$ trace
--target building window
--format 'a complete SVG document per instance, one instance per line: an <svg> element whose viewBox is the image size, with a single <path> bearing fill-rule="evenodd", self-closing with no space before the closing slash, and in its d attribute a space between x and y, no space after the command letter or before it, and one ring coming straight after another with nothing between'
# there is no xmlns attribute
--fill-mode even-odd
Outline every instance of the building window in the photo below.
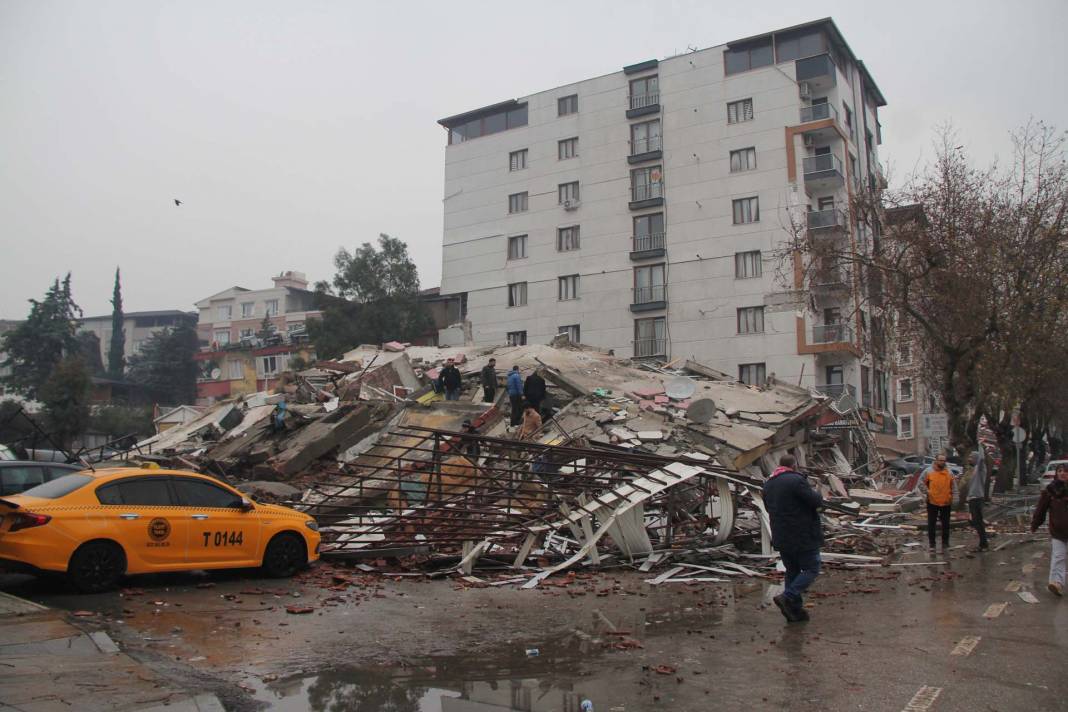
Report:
<svg viewBox="0 0 1068 712"><path fill-rule="evenodd" d="M263 378L274 377L280 372L285 370L288 366L289 354L278 354L276 355L265 356L257 358L257 376Z"/></svg>
<svg viewBox="0 0 1068 712"><path fill-rule="evenodd" d="M558 300L562 301L571 300L578 298L579 275L573 275L563 276L558 278Z"/></svg>
<svg viewBox="0 0 1068 712"><path fill-rule="evenodd" d="M899 344L898 351L898 364L902 366L911 365L912 359L911 344L907 343L908 342Z"/></svg>
<svg viewBox="0 0 1068 712"><path fill-rule="evenodd" d="M745 149L735 150L730 152L730 172L734 173L748 171L756 169L756 152L754 147L744 148Z"/></svg>
<svg viewBox="0 0 1068 712"><path fill-rule="evenodd" d="M576 181L558 185L558 201L560 205L573 205L579 201L579 182Z"/></svg>
<svg viewBox="0 0 1068 712"><path fill-rule="evenodd" d="M911 378L900 378L897 384L898 388L897 399L899 403L911 402L914 398L912 382Z"/></svg>
<svg viewBox="0 0 1068 712"><path fill-rule="evenodd" d="M753 101L750 97L746 99L733 102L727 104L727 112L728 124L734 124L754 119Z"/></svg>
<svg viewBox="0 0 1068 712"><path fill-rule="evenodd" d="M577 225L558 229L557 247L558 251L570 251L579 249L580 245L580 229Z"/></svg>
<svg viewBox="0 0 1068 712"><path fill-rule="evenodd" d="M860 368L861 384L861 391L862 405L865 407L871 407L872 403L871 376L871 368L862 364Z"/></svg>
<svg viewBox="0 0 1068 712"><path fill-rule="evenodd" d="M573 158L577 156L578 138L574 137L558 141L558 159L563 160Z"/></svg>
<svg viewBox="0 0 1068 712"><path fill-rule="evenodd" d="M747 385L762 385L766 380L766 363L751 363L749 364L739 364L739 381Z"/></svg>
<svg viewBox="0 0 1068 712"><path fill-rule="evenodd" d="M232 317L232 305L218 305L216 313L216 321L229 321Z"/></svg>
<svg viewBox="0 0 1068 712"><path fill-rule="evenodd" d="M663 197L663 187L661 165L631 170L632 201L640 201Z"/></svg>
<svg viewBox="0 0 1068 712"><path fill-rule="evenodd" d="M901 415L897 417L898 423L898 440L905 440L914 438L913 427L913 415Z"/></svg>
<svg viewBox="0 0 1068 712"><path fill-rule="evenodd" d="M660 119L630 125L631 127L631 155L638 155L654 151L661 150L661 126Z"/></svg>
<svg viewBox="0 0 1068 712"><path fill-rule="evenodd" d="M757 251L735 252L736 279L743 279L754 278L762 276L762 266L761 253L758 249Z"/></svg>
<svg viewBox="0 0 1068 712"><path fill-rule="evenodd" d="M740 334L764 333L764 306L758 306L756 307L746 307L737 309L737 333Z"/></svg>
<svg viewBox="0 0 1068 712"><path fill-rule="evenodd" d="M633 250L637 252L648 250L665 248L664 216L662 212L645 215L637 216L633 219L634 233Z"/></svg>
<svg viewBox="0 0 1068 712"><path fill-rule="evenodd" d="M629 109L637 109L655 105L659 103L658 81L658 76L654 75L653 76L645 77L630 81Z"/></svg>
<svg viewBox="0 0 1068 712"><path fill-rule="evenodd" d="M507 332L506 337L508 346L522 346L527 344L527 332L525 331L519 331Z"/></svg>
<svg viewBox="0 0 1068 712"><path fill-rule="evenodd" d="M508 259L511 260L526 258L527 254L526 249L527 239L527 235L520 235L516 236L512 236L508 238Z"/></svg>
<svg viewBox="0 0 1068 712"><path fill-rule="evenodd" d="M508 210L509 214L513 214L527 211L528 207L528 193L525 192L518 193L509 195L509 199Z"/></svg>
<svg viewBox="0 0 1068 712"><path fill-rule="evenodd" d="M449 127L448 144L455 144L494 133L528 125L528 108L526 103L516 107L500 111L456 125Z"/></svg>
<svg viewBox="0 0 1068 712"><path fill-rule="evenodd" d="M527 282L517 283L509 284L508 289L508 306L511 307L525 306L527 303Z"/></svg>
<svg viewBox="0 0 1068 712"><path fill-rule="evenodd" d="M228 330L218 330L214 332L214 341L219 346L226 346L230 344L230 331Z"/></svg>
<svg viewBox="0 0 1068 712"><path fill-rule="evenodd" d="M265 300L265 313L267 317L272 317L278 315L279 311L279 302L277 299Z"/></svg>
<svg viewBox="0 0 1068 712"><path fill-rule="evenodd" d="M252 328L244 328L239 331L239 336L242 340L247 339L251 339L254 335L256 331Z"/></svg>
<svg viewBox="0 0 1068 712"><path fill-rule="evenodd" d="M666 320L662 317L647 319L637 319L634 323L635 336L634 343L634 356L637 358L657 356L662 356L666 354Z"/></svg>
<svg viewBox="0 0 1068 712"><path fill-rule="evenodd" d="M725 74L730 75L765 66L771 66L774 62L774 54L771 39L767 38L744 45L732 47L724 52L724 60Z"/></svg>
<svg viewBox="0 0 1068 712"><path fill-rule="evenodd" d="M244 375L243 363L238 360L230 360L228 363L228 380L239 380L243 379Z"/></svg>
<svg viewBox="0 0 1068 712"><path fill-rule="evenodd" d="M254 302L245 302L240 305L242 318L252 318L254 315Z"/></svg>
<svg viewBox="0 0 1068 712"><path fill-rule="evenodd" d="M634 268L634 304L644 304L655 302L666 301L666 272L664 263Z"/></svg>
<svg viewBox="0 0 1068 712"><path fill-rule="evenodd" d="M733 209L733 224L745 224L759 222L759 206L758 197L751 197L749 198L737 199L732 201Z"/></svg>
<svg viewBox="0 0 1068 712"><path fill-rule="evenodd" d="M580 343L580 325L576 324L559 326L557 331L558 335L566 335L570 343L576 344Z"/></svg>
<svg viewBox="0 0 1068 712"><path fill-rule="evenodd" d="M558 99L558 116L562 116L577 113L578 111L578 99L577 94L566 96Z"/></svg>
<svg viewBox="0 0 1068 712"><path fill-rule="evenodd" d="M287 333L291 333L303 330L305 326L304 322L291 322L287 324Z"/></svg>
<svg viewBox="0 0 1068 712"><path fill-rule="evenodd" d="M509 153L509 171L516 171L524 169L527 167L527 161L528 149L523 149L515 151Z"/></svg>

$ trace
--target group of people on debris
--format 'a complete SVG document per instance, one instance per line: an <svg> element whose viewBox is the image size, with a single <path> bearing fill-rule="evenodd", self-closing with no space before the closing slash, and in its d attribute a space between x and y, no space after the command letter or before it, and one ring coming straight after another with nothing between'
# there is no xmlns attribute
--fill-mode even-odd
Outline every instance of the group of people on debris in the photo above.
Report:
<svg viewBox="0 0 1068 712"><path fill-rule="evenodd" d="M505 380L505 387L510 401L510 427L514 429L518 426L516 437L521 440L532 440L542 428L542 409L546 399L547 391L545 380L535 370L524 379L518 365L514 365ZM439 391L443 391L447 401L454 401L459 399L462 384L462 375L451 357L439 373L437 383ZM480 382L483 389L483 402L495 403L499 384L495 358L490 358L480 373Z"/></svg>
<svg viewBox="0 0 1068 712"><path fill-rule="evenodd" d="M820 511L825 505L821 496L797 469L795 457L785 454L763 485L763 501L770 520L773 547L779 551L785 571L784 590L772 599L788 622L808 621L809 615L804 606L803 595L819 575L821 564L820 551L823 541ZM1057 465L1054 481L1042 490L1030 527L1032 534L1049 518L1051 557L1048 590L1058 596L1063 596L1068 562L1068 465ZM945 455L939 455L933 464L923 472L917 485L926 500L928 525L927 529L930 551L935 551L936 524L941 524L941 541L943 552L949 547L950 511L958 489L957 480L947 468ZM972 524L979 536L978 552L988 551L988 541L983 515L988 467L980 449L971 456L972 474L967 483L966 495Z"/></svg>

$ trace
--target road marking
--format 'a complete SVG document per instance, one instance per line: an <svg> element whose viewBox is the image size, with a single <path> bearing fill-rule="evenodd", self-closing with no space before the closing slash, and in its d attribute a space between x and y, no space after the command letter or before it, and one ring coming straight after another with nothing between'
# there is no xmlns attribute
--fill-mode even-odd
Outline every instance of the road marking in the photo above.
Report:
<svg viewBox="0 0 1068 712"><path fill-rule="evenodd" d="M901 712L923 712L929 709L940 695L942 688L935 687L923 686L917 692Z"/></svg>
<svg viewBox="0 0 1068 712"><path fill-rule="evenodd" d="M1009 582L1006 586L1005 589L1006 592L1017 592L1021 590L1022 583L1014 580Z"/></svg>
<svg viewBox="0 0 1068 712"><path fill-rule="evenodd" d="M1027 603L1031 604L1035 604L1039 603L1038 599L1036 598L1034 594L1029 591L1019 591L1017 594L1021 600Z"/></svg>
<svg viewBox="0 0 1068 712"><path fill-rule="evenodd" d="M991 619L996 618L1002 614L1008 605L1008 601L999 603L990 604L983 615L984 618Z"/></svg>
<svg viewBox="0 0 1068 712"><path fill-rule="evenodd" d="M981 636L966 636L959 641L950 654L956 656L967 656L971 654L981 640Z"/></svg>

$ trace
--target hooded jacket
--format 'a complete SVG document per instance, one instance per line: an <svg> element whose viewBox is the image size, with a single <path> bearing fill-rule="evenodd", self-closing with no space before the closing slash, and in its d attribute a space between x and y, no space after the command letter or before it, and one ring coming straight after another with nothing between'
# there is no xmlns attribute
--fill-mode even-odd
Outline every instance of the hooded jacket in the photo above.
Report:
<svg viewBox="0 0 1068 712"><path fill-rule="evenodd" d="M512 370L509 374L506 380L506 389L509 395L514 396L523 396L523 382L521 374L517 371Z"/></svg>
<svg viewBox="0 0 1068 712"><path fill-rule="evenodd" d="M1032 518L1031 527L1032 532L1036 531L1044 522L1048 512L1049 518L1049 529L1051 537L1064 541L1068 541L1068 483L1056 480L1042 490L1038 504Z"/></svg>
<svg viewBox="0 0 1068 712"><path fill-rule="evenodd" d="M934 506L949 506L957 497L957 481L947 466L941 471L932 466L924 471L919 480L918 487L928 503Z"/></svg>
<svg viewBox="0 0 1068 712"><path fill-rule="evenodd" d="M818 550L824 541L818 510L823 503L822 496L812 488L801 474L784 467L778 467L763 485L764 504L770 519L773 547L781 552L797 552Z"/></svg>

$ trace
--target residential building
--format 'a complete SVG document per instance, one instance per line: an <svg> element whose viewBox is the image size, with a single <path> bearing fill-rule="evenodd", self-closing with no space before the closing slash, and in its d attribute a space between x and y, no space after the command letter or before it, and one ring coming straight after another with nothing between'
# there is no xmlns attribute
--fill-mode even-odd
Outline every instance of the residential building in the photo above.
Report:
<svg viewBox="0 0 1068 712"><path fill-rule="evenodd" d="M857 59L833 21L824 19L660 60L642 61L616 72L455 115L439 122L446 130L442 293L463 295L474 344L546 343L565 327L587 343L639 358L693 358L752 384L771 376L863 402L870 429L895 436L883 317L865 306L860 276L837 264L813 265L789 248L798 236L869 251L879 240L878 226L859 224L848 216L850 199L858 187L886 187L877 155L882 138L878 112L886 102L865 65Z"/></svg>
<svg viewBox="0 0 1068 712"><path fill-rule="evenodd" d="M893 392L897 423L897 449L904 454L917 454L933 456L946 451L950 444L947 418L938 395L924 383L919 365L918 338L912 330L906 330L906 334L898 338L896 345Z"/></svg>
<svg viewBox="0 0 1068 712"><path fill-rule="evenodd" d="M124 354L126 358L139 354L145 342L154 334L165 329L173 329L180 325L195 325L197 317L195 313L175 310L124 312L123 330L124 334ZM82 318L78 322L78 331L95 333L99 341L101 361L105 369L109 368L109 354L113 329L112 314Z"/></svg>

